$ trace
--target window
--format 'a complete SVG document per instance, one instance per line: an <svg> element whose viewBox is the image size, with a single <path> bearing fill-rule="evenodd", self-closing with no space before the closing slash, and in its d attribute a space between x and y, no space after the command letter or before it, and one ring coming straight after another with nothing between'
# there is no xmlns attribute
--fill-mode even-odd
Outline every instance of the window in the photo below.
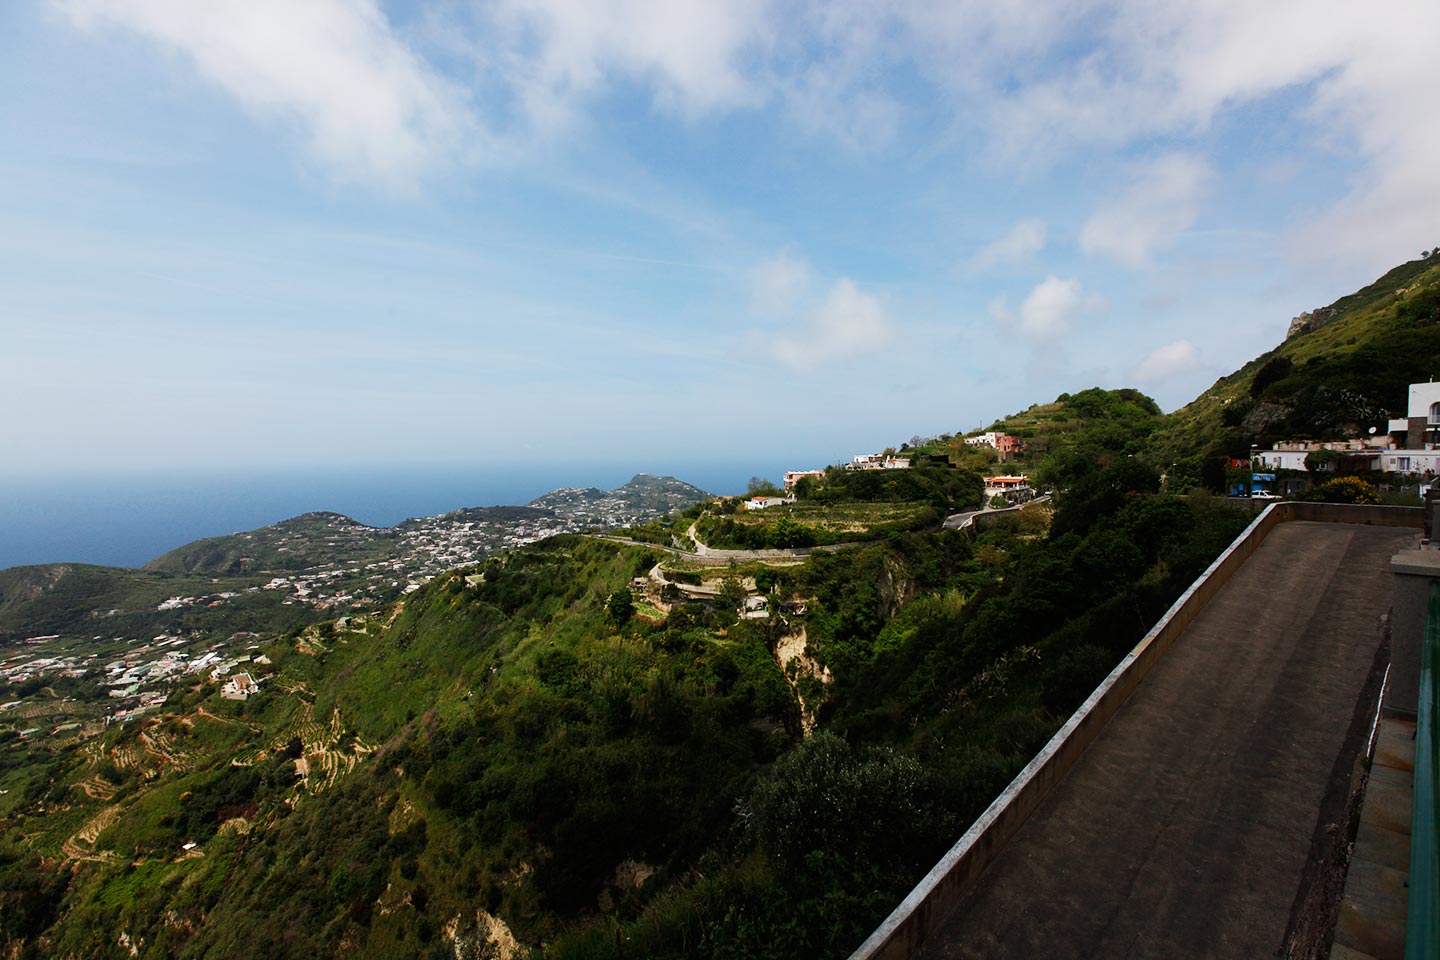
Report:
<svg viewBox="0 0 1440 960"><path fill-rule="evenodd" d="M1440 402L1430 404L1428 419L1428 425L1434 426L1440 424Z"/></svg>

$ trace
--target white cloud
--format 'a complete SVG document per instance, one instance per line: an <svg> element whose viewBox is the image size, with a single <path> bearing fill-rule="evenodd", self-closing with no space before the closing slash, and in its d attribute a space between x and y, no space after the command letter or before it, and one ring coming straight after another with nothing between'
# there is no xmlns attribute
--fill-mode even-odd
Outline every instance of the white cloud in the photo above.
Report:
<svg viewBox="0 0 1440 960"><path fill-rule="evenodd" d="M374 0L55 0L70 21L80 29L121 28L132 31L184 54L203 77L223 89L256 117L288 123L302 131L309 155L342 180L374 182L402 191L414 188L417 179L455 156L472 130L463 95L426 65L396 36Z"/></svg>
<svg viewBox="0 0 1440 960"><path fill-rule="evenodd" d="M687 116L722 108L759 105L767 96L746 58L747 52L763 46L773 26L765 0L671 0L662 4L642 0L498 0L494 18L501 31L509 82L518 90L532 121L542 129L566 124L582 99L600 92L617 78L626 77L649 83L659 106Z"/></svg>
<svg viewBox="0 0 1440 960"><path fill-rule="evenodd" d="M780 362L796 370L806 371L827 363L848 358L882 346L893 337L893 328L884 306L878 297L863 291L849 278L842 278L834 283L825 299L812 313L808 330L803 336L780 338L774 341L773 352Z"/></svg>
<svg viewBox="0 0 1440 960"><path fill-rule="evenodd" d="M1209 165L1198 156L1175 153L1156 158L1144 167L1128 190L1103 202L1081 229L1080 246L1085 253L1104 256L1133 267L1149 266L1153 254L1171 247L1182 233L1194 224L1199 214L1199 200L1212 175Z"/></svg>
<svg viewBox="0 0 1440 960"><path fill-rule="evenodd" d="M1417 121L1417 92L1440 86L1440 7L1431 0L1394 0L1379 17L1369 7L1340 0L1276 0L1261 4L1232 0L1194 4L1157 4L1134 0L1077 5L1077 16L1090 16L1092 25L1079 50L1055 69L1055 34L1038 33L1026 62L1044 64L1027 77L987 76L989 126L995 153L1010 163L1040 156L1057 160L1078 144L1121 145L1152 137L1202 135L1225 113L1282 92L1300 99L1321 143L1363 159L1351 192L1315 222L1298 226L1295 245L1308 255L1349 257L1386 265L1432 235L1440 216L1440 125Z"/></svg>
<svg viewBox="0 0 1440 960"><path fill-rule="evenodd" d="M1053 339L1069 332L1074 318L1086 305L1086 298L1082 286L1078 280L1073 278L1063 280L1051 275L1036 286L1021 304L1018 320L1018 329L1022 335L1035 340Z"/></svg>
<svg viewBox="0 0 1440 960"><path fill-rule="evenodd" d="M1017 221L1006 235L991 242L980 249L966 264L966 271L971 274L980 273L1000 265L1012 265L1025 262L1043 249L1046 242L1046 229L1044 223L1036 218Z"/></svg>
<svg viewBox="0 0 1440 960"><path fill-rule="evenodd" d="M775 256L752 269L747 278L750 286L752 307L758 312L768 314L782 314L790 311L810 287L812 271L806 259L794 256L788 251L782 251Z"/></svg>
<svg viewBox="0 0 1440 960"><path fill-rule="evenodd" d="M1182 339L1157 348L1147 355L1133 370L1131 376L1137 383L1157 383L1196 369L1202 365L1198 348L1189 340Z"/></svg>
<svg viewBox="0 0 1440 960"><path fill-rule="evenodd" d="M1001 324L1012 327L1023 336L1039 343L1054 340L1069 333L1076 317L1083 313L1096 311L1104 306L1104 299L1094 292L1087 293L1077 278L1064 279L1051 275L1036 285L1021 303L1018 314L1010 309L1004 294L992 299L987 306L987 311L992 318Z"/></svg>

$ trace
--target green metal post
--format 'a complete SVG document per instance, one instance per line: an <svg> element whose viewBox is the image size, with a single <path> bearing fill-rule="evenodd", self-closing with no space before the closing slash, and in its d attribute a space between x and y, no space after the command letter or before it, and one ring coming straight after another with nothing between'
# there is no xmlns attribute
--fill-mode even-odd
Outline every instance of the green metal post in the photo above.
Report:
<svg viewBox="0 0 1440 960"><path fill-rule="evenodd" d="M1436 783L1440 778L1440 728L1437 715L1440 649L1440 582L1432 581L1430 585L1427 617L1422 647L1415 747L1410 873L1405 960L1440 960L1440 848L1440 806Z"/></svg>

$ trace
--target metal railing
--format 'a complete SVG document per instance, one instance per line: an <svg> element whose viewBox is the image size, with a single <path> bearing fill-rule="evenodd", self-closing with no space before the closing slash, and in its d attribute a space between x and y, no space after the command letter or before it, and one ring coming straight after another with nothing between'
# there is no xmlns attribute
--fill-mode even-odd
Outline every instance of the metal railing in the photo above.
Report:
<svg viewBox="0 0 1440 960"><path fill-rule="evenodd" d="M1432 581L1429 586L1428 609L1422 647L1415 747L1410 871L1405 960L1440 960L1440 848L1440 798L1437 794L1437 782L1440 778L1440 729L1437 725L1437 703L1440 690L1440 614L1440 582Z"/></svg>

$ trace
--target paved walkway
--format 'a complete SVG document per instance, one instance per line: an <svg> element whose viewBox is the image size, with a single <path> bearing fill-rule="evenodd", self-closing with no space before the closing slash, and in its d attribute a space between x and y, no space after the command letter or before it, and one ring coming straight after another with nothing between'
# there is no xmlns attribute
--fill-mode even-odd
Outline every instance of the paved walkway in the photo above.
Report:
<svg viewBox="0 0 1440 960"><path fill-rule="evenodd" d="M1403 960L1407 911L1415 729L1415 723L1387 717L1380 722L1376 748L1339 912L1330 960Z"/></svg>
<svg viewBox="0 0 1440 960"><path fill-rule="evenodd" d="M927 960L959 958L1227 958L1275 956L1308 892L1312 856L1327 845L1346 805L1354 759L1364 751L1373 714L1380 618L1390 607L1389 557L1416 542L1413 530L1293 521L1279 526L1174 644L1066 779L1049 796L920 954Z"/></svg>

